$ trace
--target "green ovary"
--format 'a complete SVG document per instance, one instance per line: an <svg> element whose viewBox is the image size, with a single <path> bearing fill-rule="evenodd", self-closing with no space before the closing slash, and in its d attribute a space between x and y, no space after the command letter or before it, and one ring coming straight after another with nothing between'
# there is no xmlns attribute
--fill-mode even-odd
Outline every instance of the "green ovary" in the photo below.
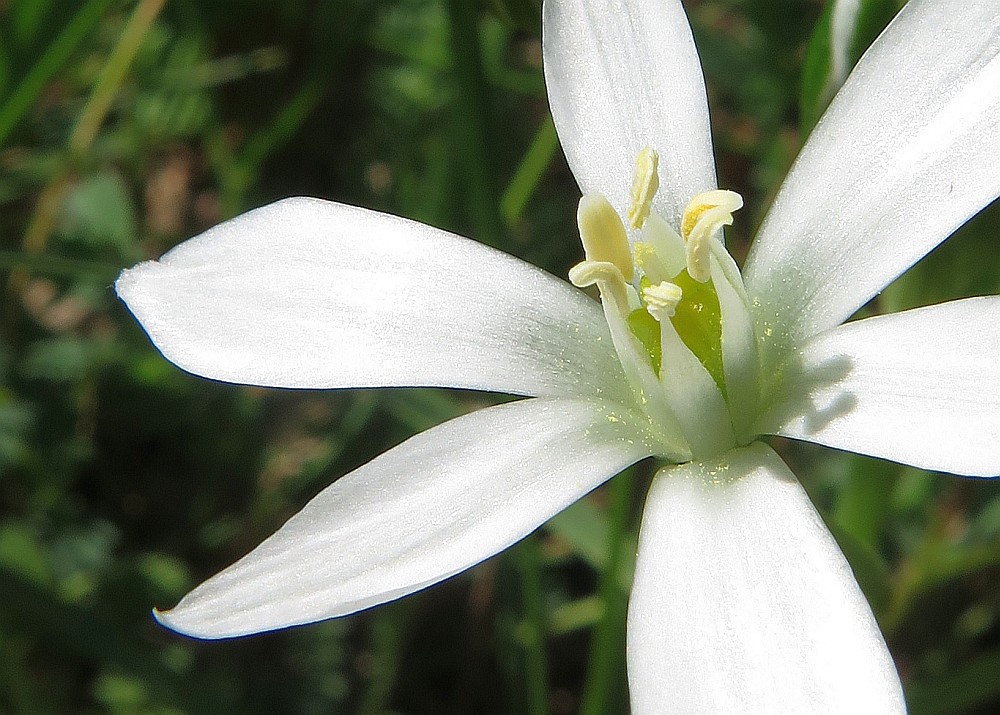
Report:
<svg viewBox="0 0 1000 715"><path fill-rule="evenodd" d="M630 329L643 346L655 370L659 374L662 357L661 340L661 325L643 306L634 310L628 315L627 322Z"/></svg>
<svg viewBox="0 0 1000 715"><path fill-rule="evenodd" d="M700 283L691 278L686 269L671 281L682 289L683 297L676 309L671 321L680 338L699 360L713 378L722 393L723 397L727 399L722 348L722 330L721 311L717 293L712 280Z"/></svg>
<svg viewBox="0 0 1000 715"><path fill-rule="evenodd" d="M693 279L685 269L670 281L682 289L683 295L675 310L675 314L670 320L679 337L705 367L726 399L727 395L721 339L722 335L721 311L718 296L712 281L701 283ZM670 366L661 366L662 354L660 323L643 307L631 312L627 319L629 327L642 344L658 374Z"/></svg>

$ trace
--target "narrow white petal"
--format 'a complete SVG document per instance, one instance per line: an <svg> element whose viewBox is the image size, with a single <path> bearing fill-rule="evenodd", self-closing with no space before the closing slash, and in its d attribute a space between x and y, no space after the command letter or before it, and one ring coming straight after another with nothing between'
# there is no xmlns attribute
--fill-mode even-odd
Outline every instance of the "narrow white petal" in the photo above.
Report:
<svg viewBox="0 0 1000 715"><path fill-rule="evenodd" d="M997 476L1000 469L1000 297L974 298L853 322L817 336L804 347L796 364L785 365L781 402L772 409L761 426L763 430L929 469L973 476Z"/></svg>
<svg viewBox="0 0 1000 715"><path fill-rule="evenodd" d="M653 246L660 274L655 277L655 281L664 280L669 280L686 268L686 250L684 241L678 233L657 214L651 214L646 221L640 235L640 240ZM653 281L653 276L646 275Z"/></svg>
<svg viewBox="0 0 1000 715"><path fill-rule="evenodd" d="M752 423L757 413L759 383L756 339L739 272L726 274L726 265L713 257L712 274L720 304L722 323L722 345L725 375L732 425L738 441L745 443L751 433ZM723 250L726 258L730 255Z"/></svg>
<svg viewBox="0 0 1000 715"><path fill-rule="evenodd" d="M640 404L656 425L657 432L668 442L677 446L671 452L661 451L656 454L678 462L690 459L691 449L678 417L674 412L661 383L643 347L628 326L625 317L627 309L620 305L614 291L609 290L602 294L602 303L607 323L611 332L618 356L632 390L635 402Z"/></svg>
<svg viewBox="0 0 1000 715"><path fill-rule="evenodd" d="M323 388L382 386L447 386L544 396L595 395L620 381L621 373L600 307L585 295L537 268L478 243L401 218L316 199L287 199L242 215L178 246L160 259L123 272L115 287L165 357L191 372L219 380L276 387Z"/></svg>
<svg viewBox="0 0 1000 715"><path fill-rule="evenodd" d="M862 59L811 136L780 191L752 249L744 274L759 322L777 341L792 344L842 322L885 286L1000 194L1000 3L990 0L956 3L933 0L911 0Z"/></svg>
<svg viewBox="0 0 1000 715"><path fill-rule="evenodd" d="M648 2L641 0L544 0L542 22L544 66L550 106L565 154L583 193L602 192L621 213L627 206L634 165L639 151L647 146L659 152L660 189L653 203L654 211L676 226L687 203L695 194L715 188L715 174L704 80L688 22L679 0Z"/></svg>
<svg viewBox="0 0 1000 715"><path fill-rule="evenodd" d="M451 576L504 549L623 468L650 454L652 449L639 420L614 404L537 398L487 408L440 425L409 440L334 483L250 554L192 591L173 610L157 615L168 627L200 638L224 638L285 627L344 615L409 594Z"/></svg>
<svg viewBox="0 0 1000 715"><path fill-rule="evenodd" d="M719 463L692 463L659 471L646 501L628 620L628 663L633 712L642 715L653 713L866 713L882 715L905 712L899 680L876 623L844 557L794 476L768 446L759 443L729 453Z"/></svg>
<svg viewBox="0 0 1000 715"><path fill-rule="evenodd" d="M709 372L682 340L670 320L664 320L660 327L662 357L661 378L663 391L695 458L716 454L736 444L728 408L718 386Z"/></svg>

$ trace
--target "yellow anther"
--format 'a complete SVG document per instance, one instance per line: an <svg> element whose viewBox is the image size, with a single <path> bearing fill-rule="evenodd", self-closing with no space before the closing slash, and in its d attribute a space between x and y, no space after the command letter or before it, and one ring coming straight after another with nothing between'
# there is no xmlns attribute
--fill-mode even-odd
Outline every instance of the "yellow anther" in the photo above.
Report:
<svg viewBox="0 0 1000 715"><path fill-rule="evenodd" d="M734 192L723 190L715 190L700 194L694 197L685 210L681 223L682 235L686 243L686 260L688 273L695 280L701 283L707 282L711 276L711 241L714 234L725 225L731 225L733 221L733 212L743 206L742 196Z"/></svg>
<svg viewBox="0 0 1000 715"><path fill-rule="evenodd" d="M643 288L642 295L648 311L657 321L661 322L674 316L677 307L683 295L682 289L675 284L668 281L664 281L660 283Z"/></svg>
<svg viewBox="0 0 1000 715"><path fill-rule="evenodd" d="M681 223L681 236L687 240L698 221L706 211L717 208L722 208L729 214L743 207L743 199L738 193L726 190L712 190L697 195L690 201L685 209Z"/></svg>
<svg viewBox="0 0 1000 715"><path fill-rule="evenodd" d="M628 211L628 220L633 228L640 229L649 215L653 198L658 190L659 182L657 170L658 164L658 153L647 146L639 152L637 157L631 193L631 204Z"/></svg>
<svg viewBox="0 0 1000 715"><path fill-rule="evenodd" d="M629 282L633 279L634 271L631 252L625 228L618 214L605 197L600 194L593 193L583 196L580 201L577 214L579 231L584 248L586 259L585 263L594 262L607 262L617 268L625 281Z"/></svg>
<svg viewBox="0 0 1000 715"><path fill-rule="evenodd" d="M700 235L687 242L686 249L687 272L692 278L700 283L707 283L711 278L711 251L710 238Z"/></svg>

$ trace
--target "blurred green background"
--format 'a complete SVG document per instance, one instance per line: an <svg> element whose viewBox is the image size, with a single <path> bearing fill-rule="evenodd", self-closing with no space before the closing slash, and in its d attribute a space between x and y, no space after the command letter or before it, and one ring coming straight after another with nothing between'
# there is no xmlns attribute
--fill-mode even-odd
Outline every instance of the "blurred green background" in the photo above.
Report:
<svg viewBox="0 0 1000 715"><path fill-rule="evenodd" d="M428 591L353 617L236 641L202 644L160 629L150 617L151 606L169 607L191 587L252 548L329 482L418 431L492 401L492 396L434 390L274 391L211 383L184 374L160 357L111 290L117 272L243 210L294 194L314 195L384 210L477 238L563 276L581 256L575 226L576 189L547 112L540 58L540 0L140 0L0 0L0 492L0 713L617 713L629 710L624 665L624 615L638 518L652 466L643 463L559 516L518 547ZM850 559L886 634L914 713L996 713L1000 699L1000 485L945 476L783 441L774 444L804 482ZM830 8L819 0L693 0L686 2L707 76L721 186L741 192L748 202L729 238L738 260L804 138L838 82L830 69ZM994 205L878 298L868 311L894 310L960 296L1000 292L1000 271L994 263L1000 212ZM849 54L854 61L902 2L865 0Z"/></svg>

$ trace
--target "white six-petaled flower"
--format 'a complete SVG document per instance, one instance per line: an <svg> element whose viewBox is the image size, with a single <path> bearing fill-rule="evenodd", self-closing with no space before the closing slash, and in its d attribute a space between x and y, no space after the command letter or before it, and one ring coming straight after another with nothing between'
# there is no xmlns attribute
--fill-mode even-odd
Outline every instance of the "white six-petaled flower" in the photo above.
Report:
<svg viewBox="0 0 1000 715"><path fill-rule="evenodd" d="M527 399L481 410L423 432L334 483L249 555L200 586L159 619L171 628L203 639L236 636L343 615L403 596L461 571L514 543L563 508L632 463L653 455L664 462L646 500L628 622L628 666L635 712L900 712L905 706L891 658L849 566L795 478L758 435L779 434L958 475L992 476L1000 472L1000 299L989 296L841 324L894 279L1000 193L1000 8L995 1L912 0L862 59L810 138L776 198L741 273L719 239L741 199L717 189L704 86L690 30L679 0L545 0L542 44L550 105L567 157L584 194L578 218L586 255L570 279L600 288L602 305L538 269L474 242L402 219L316 199L290 199L247 213L122 274L116 289L165 356L186 370L223 381L278 387L444 386L511 393Z"/></svg>

